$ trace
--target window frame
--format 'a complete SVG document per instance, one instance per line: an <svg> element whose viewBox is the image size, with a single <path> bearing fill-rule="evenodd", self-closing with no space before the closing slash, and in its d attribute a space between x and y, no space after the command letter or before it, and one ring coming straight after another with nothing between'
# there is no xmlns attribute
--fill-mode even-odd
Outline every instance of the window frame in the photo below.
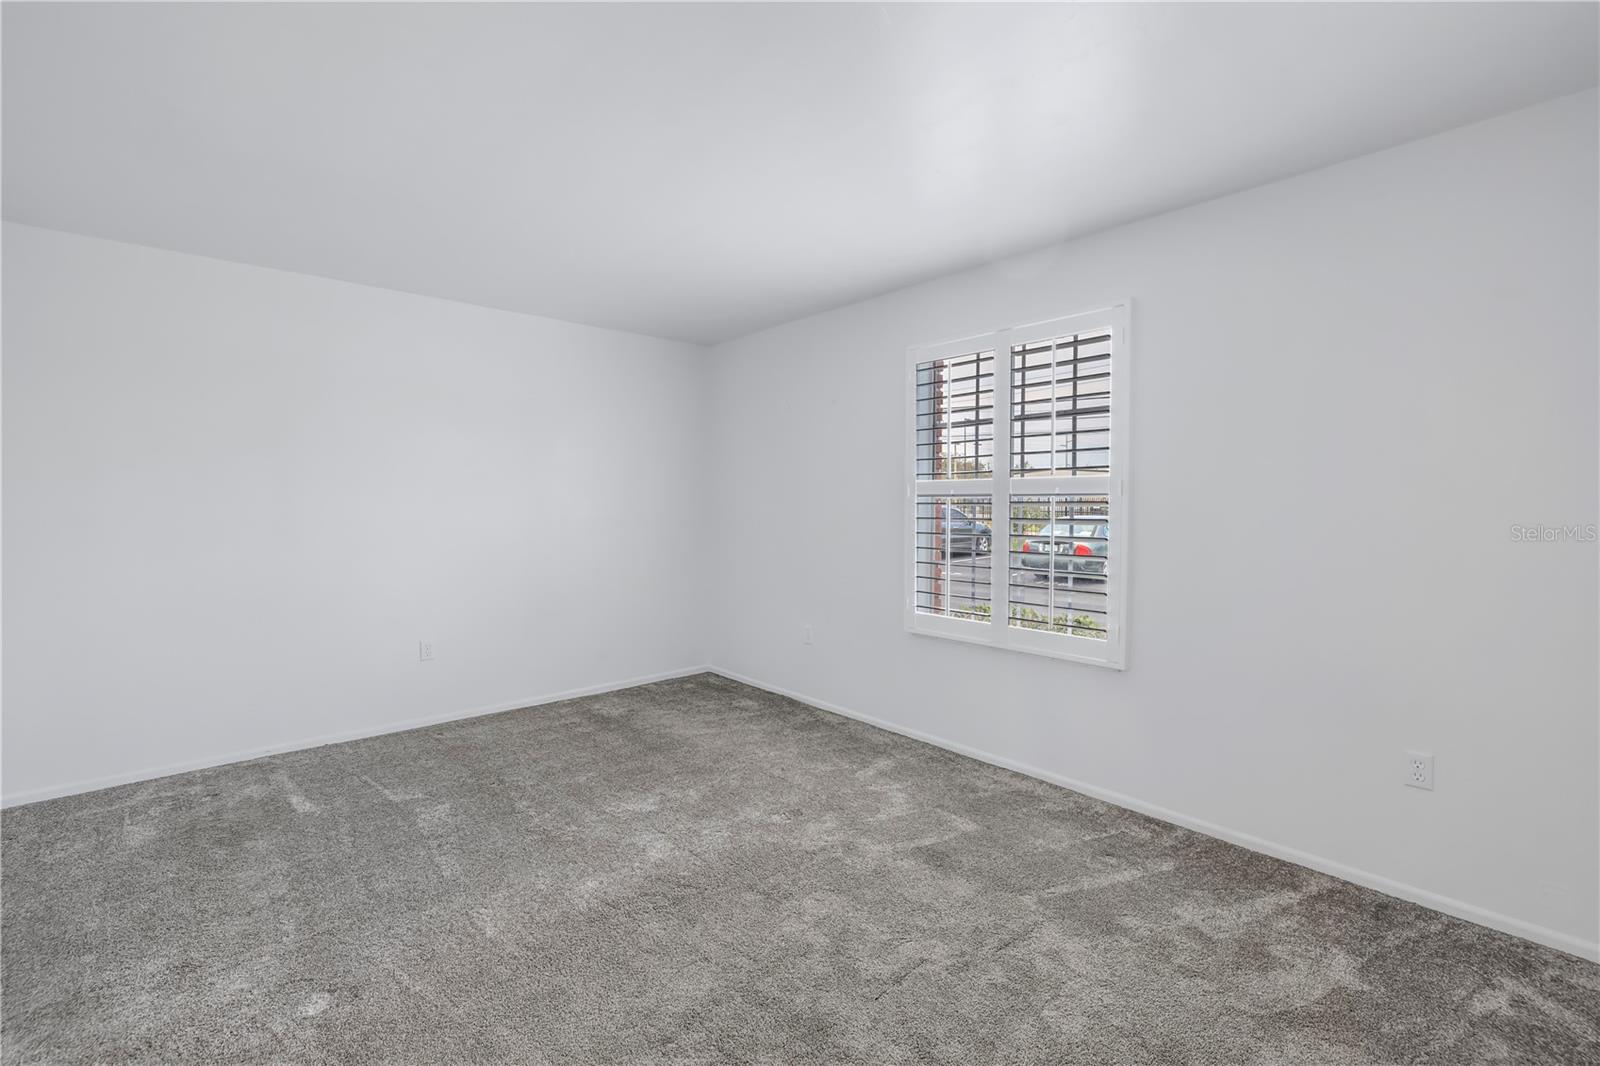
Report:
<svg viewBox="0 0 1600 1066"><path fill-rule="evenodd" d="M908 349L904 381L905 513L902 525L905 628L915 633L1112 668L1125 669L1129 563L1130 377L1130 300L1122 299L1096 309ZM1051 336L1106 331L1111 335L1110 458L1108 473L1018 477L1012 469L1012 346ZM1106 496L1112 533L1107 549L1106 639L1011 626L1009 617L1011 577L1011 497L1061 494ZM967 355L994 350L994 408L992 468L988 478L917 479L917 368L930 361ZM990 616L987 621L934 615L916 610L917 508L921 497L986 497L991 501Z"/></svg>

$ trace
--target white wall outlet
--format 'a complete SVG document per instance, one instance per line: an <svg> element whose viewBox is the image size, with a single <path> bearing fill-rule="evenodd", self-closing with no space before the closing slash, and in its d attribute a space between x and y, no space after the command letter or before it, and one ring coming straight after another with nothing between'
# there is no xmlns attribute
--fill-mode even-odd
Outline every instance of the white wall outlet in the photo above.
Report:
<svg viewBox="0 0 1600 1066"><path fill-rule="evenodd" d="M427 662L434 660L434 648L432 640L423 640L418 642L418 649L419 661Z"/></svg>
<svg viewBox="0 0 1600 1066"><path fill-rule="evenodd" d="M1406 775L1404 780L1405 786L1428 790L1434 790L1434 755L1409 750L1406 754Z"/></svg>
<svg viewBox="0 0 1600 1066"><path fill-rule="evenodd" d="M811 645L814 643L813 636L813 628L810 624L806 624L803 628L803 643L806 645Z"/></svg>

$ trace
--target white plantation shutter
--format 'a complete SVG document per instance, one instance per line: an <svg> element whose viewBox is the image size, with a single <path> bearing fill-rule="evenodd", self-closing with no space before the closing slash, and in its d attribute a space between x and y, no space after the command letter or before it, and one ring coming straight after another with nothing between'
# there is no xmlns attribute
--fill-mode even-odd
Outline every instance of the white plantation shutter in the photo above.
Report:
<svg viewBox="0 0 1600 1066"><path fill-rule="evenodd" d="M913 348L908 355L909 414L906 617L908 629L924 633L1117 667L1124 665L1127 556L1127 303L959 341Z"/></svg>

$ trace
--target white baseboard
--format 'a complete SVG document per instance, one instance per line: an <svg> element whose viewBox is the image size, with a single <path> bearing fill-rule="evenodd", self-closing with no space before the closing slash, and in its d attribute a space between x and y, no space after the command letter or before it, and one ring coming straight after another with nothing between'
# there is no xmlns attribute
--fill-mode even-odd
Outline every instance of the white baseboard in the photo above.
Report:
<svg viewBox="0 0 1600 1066"><path fill-rule="evenodd" d="M542 705L710 671L707 666L695 666L487 706L448 712L210 756L167 765L43 787L5 795L0 801L0 806L5 808L132 783L156 779L184 772L241 762L285 752L309 749L336 743L399 732L454 721Z"/></svg>
<svg viewBox="0 0 1600 1066"><path fill-rule="evenodd" d="M1088 795L1106 802L1448 914L1600 963L1600 944L1407 884L1059 774L779 687L715 666L696 666L465 710L449 712L196 759L168 765L43 787L3 796L0 807L10 807L279 754L572 699L705 672L709 672L802 702L808 705Z"/></svg>
<svg viewBox="0 0 1600 1066"><path fill-rule="evenodd" d="M1357 884L1462 919L1538 943L1592 961L1600 962L1600 944L1407 884L1377 874L1178 812L1117 792L788 690L718 667L709 668L714 674L984 762L1018 772L1196 832Z"/></svg>

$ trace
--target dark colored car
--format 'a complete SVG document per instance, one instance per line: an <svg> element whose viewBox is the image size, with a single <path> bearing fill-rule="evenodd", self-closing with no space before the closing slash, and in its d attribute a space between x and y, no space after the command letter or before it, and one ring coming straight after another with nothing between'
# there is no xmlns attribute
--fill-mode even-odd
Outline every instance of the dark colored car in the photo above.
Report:
<svg viewBox="0 0 1600 1066"><path fill-rule="evenodd" d="M944 510L944 534L948 540L949 554L982 555L991 552L992 534L991 527L969 516L955 506L945 505Z"/></svg>
<svg viewBox="0 0 1600 1066"><path fill-rule="evenodd" d="M1104 579L1106 575L1106 560L1109 531L1108 522L1080 521L1050 522L1038 531L1022 538L1015 557L1022 567L1048 572L1054 563L1055 578L1066 580L1076 576Z"/></svg>

